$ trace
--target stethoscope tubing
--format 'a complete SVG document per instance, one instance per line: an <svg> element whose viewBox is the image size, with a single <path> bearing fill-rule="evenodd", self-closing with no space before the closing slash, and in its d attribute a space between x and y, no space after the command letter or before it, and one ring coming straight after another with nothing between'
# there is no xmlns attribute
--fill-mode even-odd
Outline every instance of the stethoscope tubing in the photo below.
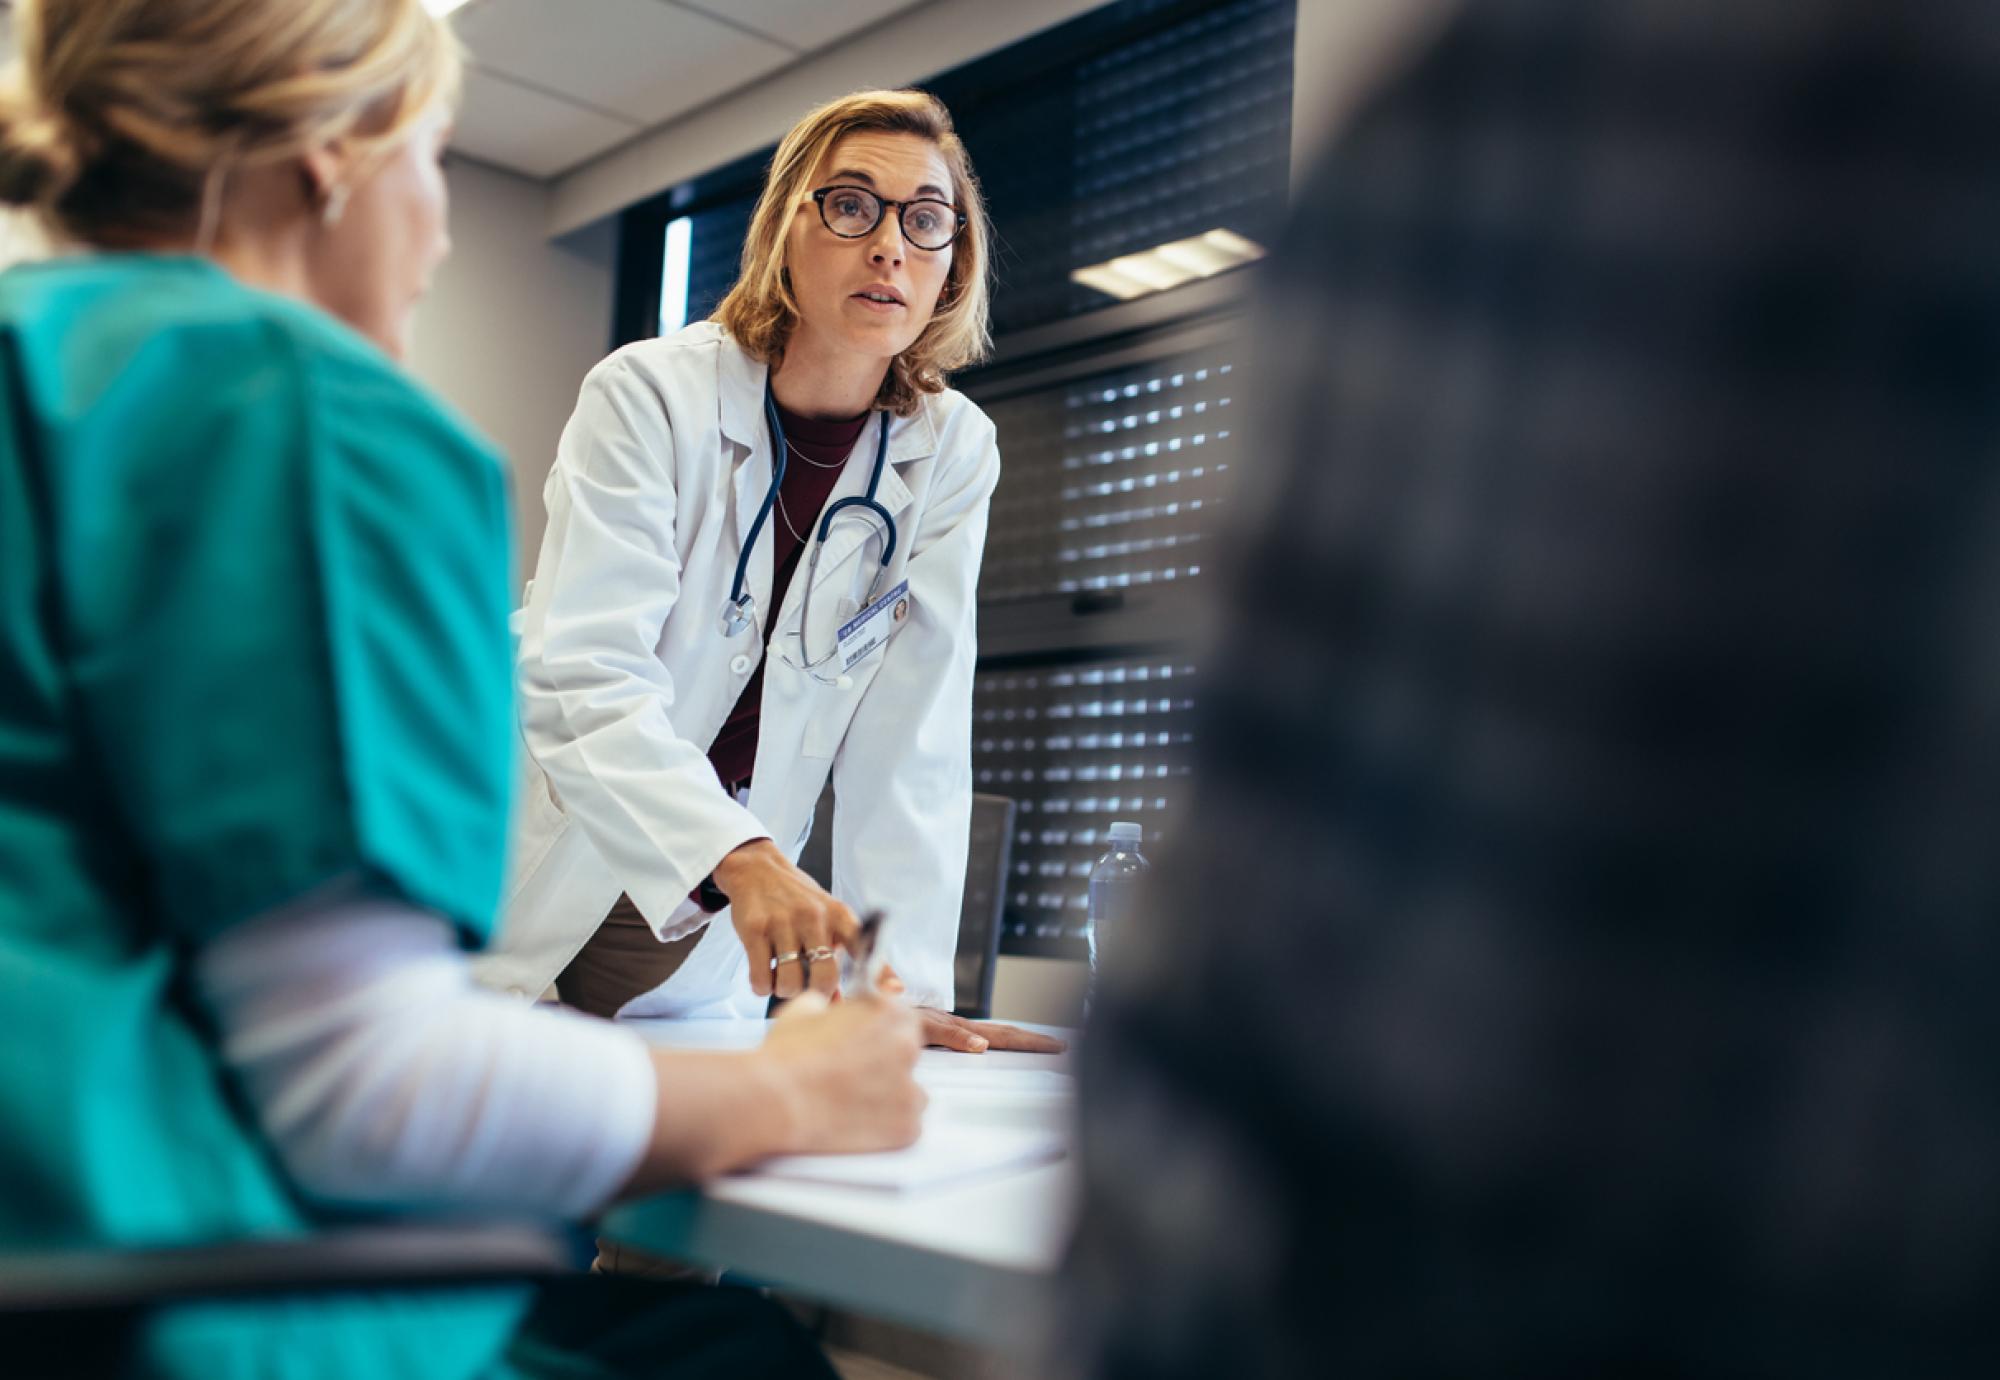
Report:
<svg viewBox="0 0 2000 1380"><path fill-rule="evenodd" d="M774 449L773 477L737 558L730 593L723 612L722 626L725 636L737 636L755 621L754 602L746 592L748 568L754 548L777 500L787 468L787 447L773 392L767 378L764 402L767 423ZM807 571L809 599L811 582L816 578L819 553L837 516L847 508L859 507L869 510L883 522L884 545L871 591L888 565L898 544L898 532L892 516L876 497L886 463L889 417L886 411L879 413L878 442L866 494L840 499L826 508L817 529ZM803 624L801 628L801 656L805 656ZM808 661L805 670L815 664Z"/></svg>

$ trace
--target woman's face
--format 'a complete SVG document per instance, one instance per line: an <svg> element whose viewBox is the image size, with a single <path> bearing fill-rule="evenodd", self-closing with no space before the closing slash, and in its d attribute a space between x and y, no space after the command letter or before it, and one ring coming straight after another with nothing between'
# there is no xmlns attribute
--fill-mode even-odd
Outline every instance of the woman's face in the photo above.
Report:
<svg viewBox="0 0 2000 1380"><path fill-rule="evenodd" d="M432 274L449 252L446 187L441 160L449 135L449 114L441 105L414 121L405 139L385 158L371 159L357 180L350 183L345 208L337 220L322 226L312 271L319 303L401 360L407 353L414 309L430 285Z"/></svg>
<svg viewBox="0 0 2000 1380"><path fill-rule="evenodd" d="M928 251L908 243L895 210L886 208L873 230L859 238L842 238L827 227L809 194L795 211L785 247L785 261L801 314L799 331L820 349L887 361L910 346L930 322L952 261L953 246ZM848 134L834 146L806 191L837 185L861 186L892 202L930 198L956 204L949 168L935 143L914 134L869 133ZM869 293L897 299L888 303L869 300Z"/></svg>

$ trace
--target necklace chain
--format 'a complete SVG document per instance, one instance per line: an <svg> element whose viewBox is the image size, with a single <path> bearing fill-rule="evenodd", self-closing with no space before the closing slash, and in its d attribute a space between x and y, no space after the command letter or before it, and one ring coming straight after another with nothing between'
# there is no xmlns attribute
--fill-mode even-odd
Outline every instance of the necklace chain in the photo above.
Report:
<svg viewBox="0 0 2000 1380"><path fill-rule="evenodd" d="M776 506L787 530L791 533L797 543L803 546L806 540L793 523L785 507L781 490L776 496Z"/></svg>
<svg viewBox="0 0 2000 1380"><path fill-rule="evenodd" d="M824 470L843 469L847 462L846 456L835 462L820 462L803 451L786 436L783 442L792 454L812 467ZM784 504L781 486L776 498L776 505L786 528L800 545L805 544L806 539L791 520Z"/></svg>
<svg viewBox="0 0 2000 1380"><path fill-rule="evenodd" d="M815 460L797 447L787 436L785 442L787 449L810 466L821 469L843 469L847 461L846 457L834 462L823 462Z"/></svg>
<svg viewBox="0 0 2000 1380"><path fill-rule="evenodd" d="M846 465L848 456L834 462L822 462L814 459L801 450L789 437L783 437L786 448L790 453L814 468L825 470L843 469ZM786 529L802 547L807 540L792 521L783 501L782 485L775 497L775 504Z"/></svg>

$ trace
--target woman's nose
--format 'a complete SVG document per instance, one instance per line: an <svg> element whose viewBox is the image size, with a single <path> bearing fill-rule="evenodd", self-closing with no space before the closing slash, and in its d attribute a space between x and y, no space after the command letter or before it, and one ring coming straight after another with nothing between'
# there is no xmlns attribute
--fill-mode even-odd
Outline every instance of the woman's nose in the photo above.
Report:
<svg viewBox="0 0 2000 1380"><path fill-rule="evenodd" d="M870 240L870 254L872 262L900 263L903 257L905 245L899 218L895 214L885 213Z"/></svg>

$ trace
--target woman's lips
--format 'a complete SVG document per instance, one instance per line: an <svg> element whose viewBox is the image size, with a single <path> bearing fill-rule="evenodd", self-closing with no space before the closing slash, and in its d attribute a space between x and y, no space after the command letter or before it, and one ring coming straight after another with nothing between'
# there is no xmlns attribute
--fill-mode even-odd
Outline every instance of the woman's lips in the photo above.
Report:
<svg viewBox="0 0 2000 1380"><path fill-rule="evenodd" d="M905 304L898 302L885 302L876 300L861 294L855 294L850 298L875 313L890 314L905 310Z"/></svg>

